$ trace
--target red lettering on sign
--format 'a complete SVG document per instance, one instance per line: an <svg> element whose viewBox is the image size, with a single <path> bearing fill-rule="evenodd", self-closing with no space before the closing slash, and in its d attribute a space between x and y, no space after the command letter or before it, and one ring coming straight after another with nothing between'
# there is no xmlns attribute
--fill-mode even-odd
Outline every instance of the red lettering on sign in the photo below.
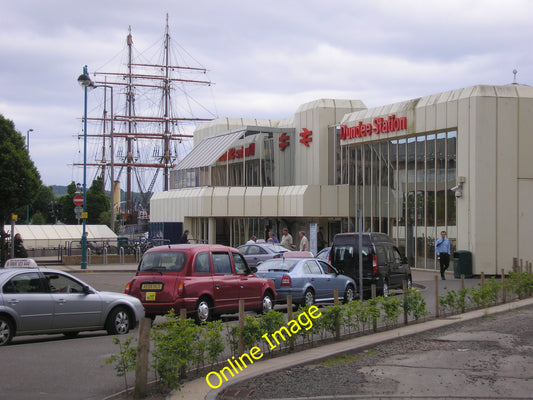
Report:
<svg viewBox="0 0 533 400"><path fill-rule="evenodd" d="M232 148L230 149L219 158L218 161L221 162L229 160L238 159L245 157L254 156L255 154L255 143L251 143L247 148L242 147L238 148Z"/></svg>
<svg viewBox="0 0 533 400"><path fill-rule="evenodd" d="M343 125L340 126L340 141L344 140L358 138L371 135L372 134L378 134L398 131L407 129L407 117L396 117L395 115L391 115L386 119L380 117L374 118L374 119L372 124L364 124L360 121L356 126L350 127Z"/></svg>

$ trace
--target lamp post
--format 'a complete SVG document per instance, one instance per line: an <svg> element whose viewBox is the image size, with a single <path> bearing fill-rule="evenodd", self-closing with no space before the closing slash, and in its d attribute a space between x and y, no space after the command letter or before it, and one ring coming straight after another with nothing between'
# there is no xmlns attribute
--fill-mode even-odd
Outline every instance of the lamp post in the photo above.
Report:
<svg viewBox="0 0 533 400"><path fill-rule="evenodd" d="M81 269L87 269L87 246L86 223L87 216L86 207L86 178L87 156L87 96L88 90L94 88L94 84L90 78L88 73L87 66L84 66L82 75L78 76L78 83L84 88L84 138L83 173L83 199L82 226L81 248L82 252L81 259Z"/></svg>
<svg viewBox="0 0 533 400"><path fill-rule="evenodd" d="M26 145L28 153L28 157L29 155L29 133L35 131L31 128L27 130L26 141ZM26 210L26 223L28 226L29 222L29 205L27 205Z"/></svg>

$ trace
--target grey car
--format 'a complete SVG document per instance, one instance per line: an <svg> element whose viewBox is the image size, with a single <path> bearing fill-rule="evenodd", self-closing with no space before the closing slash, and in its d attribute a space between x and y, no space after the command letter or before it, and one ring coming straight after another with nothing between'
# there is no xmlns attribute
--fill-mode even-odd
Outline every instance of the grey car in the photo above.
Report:
<svg viewBox="0 0 533 400"><path fill-rule="evenodd" d="M250 267L254 267L266 260L274 258L278 258L282 256L282 254L289 251L288 249L278 244L258 243L253 244L248 244L242 245L237 248L244 256L247 262Z"/></svg>
<svg viewBox="0 0 533 400"><path fill-rule="evenodd" d="M102 292L96 290L82 281L62 271L31 266L36 263L28 263L26 267L11 268L6 263L6 268L0 270L0 346L8 344L14 336L25 335L62 333L68 337L75 337L81 331L107 330L108 334L118 335L127 333L136 326L139 320L145 315L142 303L136 298L122 293Z"/></svg>
<svg viewBox="0 0 533 400"><path fill-rule="evenodd" d="M342 275L332 266L325 261L313 258L282 258L268 260L258 265L256 275L263 278L267 278L274 281L278 298L278 304L285 302L288 295L292 295L292 300L294 304L307 305L311 305L317 302L332 302L334 299L334 290L337 288L339 299L347 303L353 300L356 294L356 284L354 280L348 276Z"/></svg>

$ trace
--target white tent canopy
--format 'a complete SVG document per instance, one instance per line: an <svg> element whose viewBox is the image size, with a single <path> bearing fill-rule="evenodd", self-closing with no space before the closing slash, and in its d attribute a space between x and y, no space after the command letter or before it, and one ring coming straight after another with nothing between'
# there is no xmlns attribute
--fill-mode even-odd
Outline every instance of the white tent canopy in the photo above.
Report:
<svg viewBox="0 0 533 400"><path fill-rule="evenodd" d="M82 225L15 225L14 230L15 234L20 233L24 242L24 248L30 249L56 248L60 245L65 246L67 242L80 242L82 234ZM88 240L94 241L107 240L116 244L117 236L107 225L86 225L86 231L88 235Z"/></svg>

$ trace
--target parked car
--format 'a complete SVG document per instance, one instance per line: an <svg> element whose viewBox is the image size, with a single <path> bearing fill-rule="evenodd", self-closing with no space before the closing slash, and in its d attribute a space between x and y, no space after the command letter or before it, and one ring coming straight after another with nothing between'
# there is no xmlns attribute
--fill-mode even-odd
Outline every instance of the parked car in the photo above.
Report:
<svg viewBox="0 0 533 400"><path fill-rule="evenodd" d="M242 245L237 248L244 256L249 266L253 267L266 260L274 258L280 258L284 253L289 251L288 249L278 244L258 243L254 244L248 244Z"/></svg>
<svg viewBox="0 0 533 400"><path fill-rule="evenodd" d="M363 275L363 291L368 297L372 284L376 284L377 292L384 296L388 296L390 288L403 288L403 281L406 281L409 290L412 286L412 276L410 267L406 258L402 256L391 238L383 233L362 233ZM359 282L359 233L343 233L335 235L330 253L330 261L338 270Z"/></svg>
<svg viewBox="0 0 533 400"><path fill-rule="evenodd" d="M97 291L89 285L67 273L53 269L41 268L31 259L14 259L7 262L5 268L0 270L0 345L7 345L14 336L62 333L68 337L75 337L81 331L107 330L108 334L118 335L127 333L136 326L140 318L144 317L144 310L140 301L134 297L119 293Z"/></svg>
<svg viewBox="0 0 533 400"><path fill-rule="evenodd" d="M329 262L329 256L331 248L332 247L325 247L317 253L316 258Z"/></svg>
<svg viewBox="0 0 533 400"><path fill-rule="evenodd" d="M303 305L310 305L316 302L332 302L334 299L334 289L338 290L339 299L348 302L354 300L356 293L356 284L354 280L347 276L339 274L337 270L325 261L312 258L280 258L268 260L257 266L257 275L261 277L270 279L275 282L275 285L278 296L278 303L286 302L287 296L291 294L293 303Z"/></svg>
<svg viewBox="0 0 533 400"><path fill-rule="evenodd" d="M245 309L260 312L269 312L275 303L276 293L273 282L267 279L258 278L251 270L241 252L234 248L221 245L191 244L170 245L150 248L143 256L134 279L127 284L125 292L140 299L145 308L147 316L153 318L157 315L163 315L174 309L177 314L183 309L199 323L211 320L215 315L238 312L240 299L245 299Z"/></svg>

